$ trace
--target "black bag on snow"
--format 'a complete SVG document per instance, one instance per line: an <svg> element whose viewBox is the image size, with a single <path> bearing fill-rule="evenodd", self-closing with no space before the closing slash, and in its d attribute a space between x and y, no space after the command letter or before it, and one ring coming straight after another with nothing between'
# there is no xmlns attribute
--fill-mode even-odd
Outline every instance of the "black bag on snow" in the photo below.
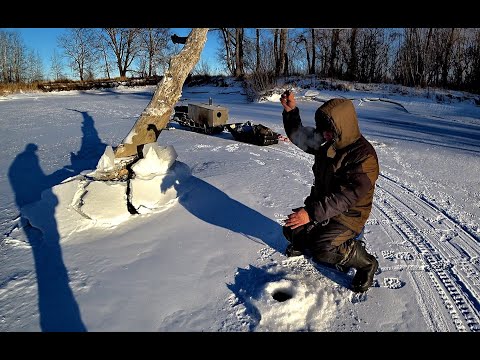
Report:
<svg viewBox="0 0 480 360"><path fill-rule="evenodd" d="M259 124L253 124L249 121L245 122L246 123L232 124L225 126L233 136L235 140L248 143L254 144L260 146L265 146L279 143L278 142L279 134L275 132L269 128L263 125Z"/></svg>

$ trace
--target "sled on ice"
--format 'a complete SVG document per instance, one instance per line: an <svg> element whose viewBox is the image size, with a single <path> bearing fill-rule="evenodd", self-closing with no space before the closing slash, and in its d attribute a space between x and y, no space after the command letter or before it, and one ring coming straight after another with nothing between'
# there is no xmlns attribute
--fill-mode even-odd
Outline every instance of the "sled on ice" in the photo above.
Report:
<svg viewBox="0 0 480 360"><path fill-rule="evenodd" d="M288 139L265 126L261 124L255 124L250 121L239 123L233 123L227 124L228 116L228 109L224 107L212 104L211 99L208 104L194 103L189 103L187 106L183 105L175 106L172 120L193 131L204 133L209 135L214 134L218 134L226 130L230 132L235 140L260 146L266 146L278 143L279 140L288 141Z"/></svg>

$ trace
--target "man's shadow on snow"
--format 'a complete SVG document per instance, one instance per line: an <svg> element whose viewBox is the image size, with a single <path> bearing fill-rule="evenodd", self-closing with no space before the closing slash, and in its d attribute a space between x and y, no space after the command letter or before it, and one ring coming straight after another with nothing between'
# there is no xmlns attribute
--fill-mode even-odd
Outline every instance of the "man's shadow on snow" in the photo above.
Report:
<svg viewBox="0 0 480 360"><path fill-rule="evenodd" d="M41 208L44 229L48 229L48 238L45 238L41 231L31 225L27 219L22 216L23 229L31 246L35 265L38 293L38 305L40 316L40 324L42 331L50 332L57 331L74 331L78 332L86 330L81 318L79 308L69 284L68 272L63 261L59 235L55 218L55 210L58 200L51 188L70 173L62 169L49 176L45 175L40 166L38 157L36 153L38 148L35 144L29 143L22 153L18 154L9 169L8 177L15 194L16 204L20 211L29 204L40 200L42 192L45 206Z"/></svg>
<svg viewBox="0 0 480 360"><path fill-rule="evenodd" d="M9 168L8 175L15 197L16 204L20 212L30 204L38 201L43 198L44 202L41 211L42 224L45 234L35 227L21 214L21 223L32 249L37 279L40 324L42 331L62 331L85 332L86 328L82 320L79 308L69 284L68 271L63 260L59 234L55 217L55 209L58 204L58 200L51 188L64 180L85 170L94 168L106 145L100 141L92 119L87 112L80 112L83 118L82 127L83 138L80 150L75 154L71 152L71 164L49 175L45 174L40 165L39 158L37 154L38 146L32 143L27 144L24 151L17 155Z"/></svg>

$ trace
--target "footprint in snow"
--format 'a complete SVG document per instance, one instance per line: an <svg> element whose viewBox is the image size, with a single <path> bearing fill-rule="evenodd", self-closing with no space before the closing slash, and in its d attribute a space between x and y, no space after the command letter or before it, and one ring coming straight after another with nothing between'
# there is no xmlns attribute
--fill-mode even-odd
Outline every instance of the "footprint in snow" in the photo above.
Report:
<svg viewBox="0 0 480 360"><path fill-rule="evenodd" d="M194 149L209 148L213 147L212 146L207 144L196 144L194 147Z"/></svg>
<svg viewBox="0 0 480 360"><path fill-rule="evenodd" d="M231 152L237 151L239 149L239 145L237 144L230 144L231 145L227 145L225 148L226 151Z"/></svg>
<svg viewBox="0 0 480 360"><path fill-rule="evenodd" d="M389 278L384 278L383 281L384 286L391 289L398 289L404 286L405 284L404 282L397 278L391 277L387 277Z"/></svg>

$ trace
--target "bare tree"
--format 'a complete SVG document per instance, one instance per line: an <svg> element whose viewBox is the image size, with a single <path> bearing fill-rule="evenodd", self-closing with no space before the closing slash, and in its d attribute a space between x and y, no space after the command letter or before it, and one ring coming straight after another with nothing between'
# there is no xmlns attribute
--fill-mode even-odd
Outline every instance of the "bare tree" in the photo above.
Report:
<svg viewBox="0 0 480 360"><path fill-rule="evenodd" d="M316 43L315 39L316 39L315 33L315 29L313 27L311 30L311 43L312 55L311 66L309 72L309 74L315 74L316 72Z"/></svg>
<svg viewBox="0 0 480 360"><path fill-rule="evenodd" d="M112 69L114 66L111 59L109 52L109 44L106 33L99 29L96 32L96 47L98 52L98 56L100 63L100 68L102 72L104 77L108 79L112 79Z"/></svg>
<svg viewBox="0 0 480 360"><path fill-rule="evenodd" d="M449 69L451 64L450 63L452 49L454 45L454 41L456 32L456 28L451 28L448 34L446 41L445 49L442 64L441 66L442 70L442 85L445 86L447 85L448 75Z"/></svg>
<svg viewBox="0 0 480 360"><path fill-rule="evenodd" d="M333 77L337 75L336 63L337 57L338 56L337 51L339 44L340 34L340 30L338 29L333 29L331 34L331 38L330 55L329 60L328 75L329 77Z"/></svg>
<svg viewBox="0 0 480 360"><path fill-rule="evenodd" d="M0 30L0 81L3 82L7 82L8 76L8 42L8 36L7 32Z"/></svg>
<svg viewBox="0 0 480 360"><path fill-rule="evenodd" d="M26 55L27 49L18 33L12 33L10 36L10 44L11 48L10 57L10 61L11 67L9 76L11 80L9 81L18 82L25 81L27 78L26 71L29 70L27 62L27 57ZM29 63L34 66L35 62L33 61ZM30 80L30 77L27 79Z"/></svg>
<svg viewBox="0 0 480 360"><path fill-rule="evenodd" d="M219 28L222 34L222 38L225 51L224 56L222 60L231 75L238 77L242 77L245 73L244 62L244 28Z"/></svg>
<svg viewBox="0 0 480 360"><path fill-rule="evenodd" d="M466 47L464 52L466 59L467 64L466 67L466 79L465 84L471 91L480 92L480 29L468 29Z"/></svg>
<svg viewBox="0 0 480 360"><path fill-rule="evenodd" d="M280 58L279 67L279 73L281 73L285 76L289 75L288 74L288 53L287 49L288 49L287 45L288 41L288 29L281 29L280 34L280 49L279 54Z"/></svg>
<svg viewBox="0 0 480 360"><path fill-rule="evenodd" d="M318 67L318 72L320 76L328 76L328 61L330 52L331 38L331 30L325 29L317 29L314 34L315 35L314 39L316 47L319 50L316 59L318 59L320 63Z"/></svg>
<svg viewBox="0 0 480 360"><path fill-rule="evenodd" d="M192 75L196 75L205 76L212 75L212 71L211 66L209 62L205 60L202 60L197 63L192 71Z"/></svg>
<svg viewBox="0 0 480 360"><path fill-rule="evenodd" d="M350 32L349 44L350 54L347 70L347 79L352 80L356 80L358 65L357 39L358 29L356 28L352 28Z"/></svg>
<svg viewBox="0 0 480 360"><path fill-rule="evenodd" d="M242 28L236 28L235 31L235 76L238 78L243 77L245 73L244 68L244 49L243 51L244 43L244 29Z"/></svg>
<svg viewBox="0 0 480 360"><path fill-rule="evenodd" d="M17 32L4 31L0 30L0 82L27 82L40 81L44 79L42 60L38 52L28 48L25 46L21 37Z"/></svg>
<svg viewBox="0 0 480 360"><path fill-rule="evenodd" d="M308 71L310 71L311 67L310 56L310 50L307 38L306 37L304 34L300 34L298 37L294 38L294 42L298 45L302 44L303 42L306 56L307 66Z"/></svg>
<svg viewBox="0 0 480 360"><path fill-rule="evenodd" d="M263 72L266 71L266 62L264 48L266 36L262 35L265 33L259 29L253 28L247 28L243 30L242 52L243 54L242 58L243 68L243 76L250 74ZM234 48L236 51L236 47Z"/></svg>
<svg viewBox="0 0 480 360"><path fill-rule="evenodd" d="M128 71L129 71L133 61L140 51L140 36L141 32L140 29L134 28L105 28L104 30L107 35L106 37L111 50L113 51L120 77L125 78Z"/></svg>
<svg viewBox="0 0 480 360"><path fill-rule="evenodd" d="M315 74L315 59L314 59L316 55L315 46L314 29L305 29L292 39L295 44L297 48L300 49L300 44L303 44L303 49L304 53L303 54L306 58L306 73L311 74ZM293 58L290 56L290 60Z"/></svg>
<svg viewBox="0 0 480 360"><path fill-rule="evenodd" d="M202 28L194 28L190 33L184 46L181 52L171 58L170 64L169 68L158 85L152 99L121 144L115 150L115 157L125 157L136 155L142 149L144 144L155 142L163 129L169 121L173 107L179 99L182 91L183 85L188 75L200 58L201 53L206 42L208 29Z"/></svg>
<svg viewBox="0 0 480 360"><path fill-rule="evenodd" d="M67 34L60 35L58 38L58 44L64 51L65 56L70 59L70 65L74 72L77 73L81 81L83 81L86 74L85 73L87 68L92 68L96 60L96 45L95 47L96 40L94 30L89 28L72 28L68 30Z"/></svg>
<svg viewBox="0 0 480 360"><path fill-rule="evenodd" d="M279 41L280 35L280 29L275 29L274 32L273 44L273 48L275 64L275 75L278 77L281 73L281 69L280 65L283 58L281 53L280 52L280 44L279 46L280 40Z"/></svg>
<svg viewBox="0 0 480 360"><path fill-rule="evenodd" d="M256 44L255 42L256 48L255 46L256 52L256 56L255 69L257 72L260 71L261 66L260 45L260 29L257 28L255 32L256 34Z"/></svg>
<svg viewBox="0 0 480 360"><path fill-rule="evenodd" d="M315 48L316 40L314 37L312 41L312 35L314 35L314 29L308 28L301 29L289 29L286 52L287 53L286 58L288 60L286 72L290 74L297 74L302 75L315 73L315 66L313 57L317 57L317 49Z"/></svg>
<svg viewBox="0 0 480 360"><path fill-rule="evenodd" d="M50 59L51 63L50 68L50 75L52 76L53 80L59 80L64 78L63 71L63 65L61 61L61 59L58 55L56 49L54 49L52 55Z"/></svg>
<svg viewBox="0 0 480 360"><path fill-rule="evenodd" d="M146 76L150 77L157 74L156 70L161 63L166 63L168 55L167 51L168 49L168 41L170 37L170 28L147 28L141 29L140 40L141 40L140 47L141 51L145 54Z"/></svg>
<svg viewBox="0 0 480 360"><path fill-rule="evenodd" d="M12 62L11 60L12 56L12 47L13 49L11 38L12 40L13 33L6 31L0 30L0 76L1 76L0 80L5 83L13 81L11 76Z"/></svg>
<svg viewBox="0 0 480 360"><path fill-rule="evenodd" d="M221 31L224 48L225 50L223 59L222 59L225 65L228 70L229 74L234 75L235 73L235 60L233 55L235 54L234 43L234 38L232 35L232 29L225 28L221 28L220 31Z"/></svg>
<svg viewBox="0 0 480 360"><path fill-rule="evenodd" d="M374 28L368 28L366 29L359 29L359 50L358 48L359 57L357 70L358 76L358 80L365 82L378 82L384 80L384 75L387 71L388 57L388 52L389 46L385 39L384 29Z"/></svg>
<svg viewBox="0 0 480 360"><path fill-rule="evenodd" d="M286 70L286 64L288 60L287 50L288 30L286 29L275 29L274 33L273 46L274 47L275 71L276 76L279 76L280 74L285 75L286 72L288 72L288 66Z"/></svg>
<svg viewBox="0 0 480 360"><path fill-rule="evenodd" d="M43 66L42 59L38 51L35 51L31 50L28 59L28 65L27 65L30 70L30 74L31 74L29 81L32 82L44 81Z"/></svg>
<svg viewBox="0 0 480 360"><path fill-rule="evenodd" d="M431 62L431 52L433 33L434 28L429 28L428 31L425 42L424 41L422 52L422 58L423 60L421 64L420 72L421 76L420 81L422 87L427 86L428 80L429 71L432 65Z"/></svg>
<svg viewBox="0 0 480 360"><path fill-rule="evenodd" d="M395 80L400 82L405 85L412 86L425 86L429 84L434 77L438 78L439 71L442 61L438 61L444 58L443 51L439 52L439 46L443 48L445 45L440 45L439 40L440 33L435 29L431 29L408 28L403 30L403 34L402 41L397 53L395 73Z"/></svg>

